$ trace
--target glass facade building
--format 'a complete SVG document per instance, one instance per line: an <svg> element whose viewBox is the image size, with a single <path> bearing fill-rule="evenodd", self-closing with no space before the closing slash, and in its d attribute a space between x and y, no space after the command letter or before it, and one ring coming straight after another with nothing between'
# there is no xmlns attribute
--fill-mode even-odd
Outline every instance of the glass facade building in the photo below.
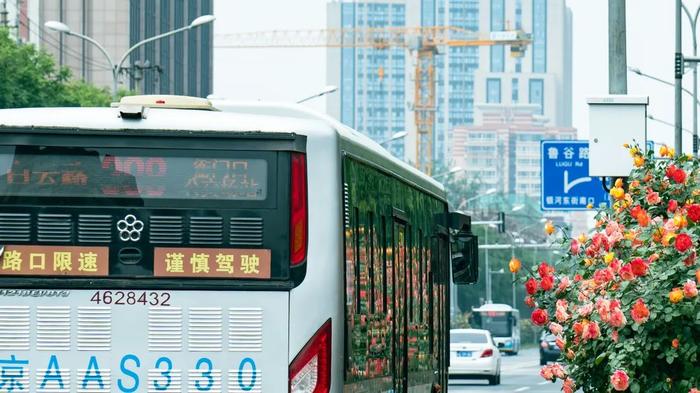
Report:
<svg viewBox="0 0 700 393"><path fill-rule="evenodd" d="M433 142L435 166L448 167L449 148L449 132L455 127L467 124L472 124L474 120L474 72L479 66L479 55L477 47L449 47L444 54L436 56L436 121L433 136ZM422 15L421 22L422 26L451 26L474 31L479 31L479 0L421 0Z"/></svg>
<svg viewBox="0 0 700 393"><path fill-rule="evenodd" d="M213 69L213 24L206 24L197 28L160 40L145 45L131 54L129 58L130 68L130 88L145 94L173 94L205 97L212 93ZM129 0L129 42L130 46L144 39L188 25L192 20L202 15L213 14L213 0ZM145 68L138 70L134 67L138 64Z"/></svg>
<svg viewBox="0 0 700 393"><path fill-rule="evenodd" d="M406 72L407 52L402 48L383 49L361 48L342 48L340 63L340 94L341 100L340 119L343 123L364 133L377 142L387 141L394 134L406 130ZM341 24L342 28L383 27L406 27L406 5L394 2L343 2L341 6ZM396 142L388 146L395 156L404 157L404 144Z"/></svg>

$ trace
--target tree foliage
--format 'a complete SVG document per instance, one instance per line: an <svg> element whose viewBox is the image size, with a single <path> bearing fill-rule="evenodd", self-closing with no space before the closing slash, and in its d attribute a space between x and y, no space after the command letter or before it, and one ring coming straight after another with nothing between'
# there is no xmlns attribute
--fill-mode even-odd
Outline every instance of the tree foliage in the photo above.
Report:
<svg viewBox="0 0 700 393"><path fill-rule="evenodd" d="M73 80L69 69L57 66L52 56L30 44L19 44L12 39L7 30L0 29L0 108L63 106L108 106L111 100L110 92L104 88L99 88L80 80Z"/></svg>

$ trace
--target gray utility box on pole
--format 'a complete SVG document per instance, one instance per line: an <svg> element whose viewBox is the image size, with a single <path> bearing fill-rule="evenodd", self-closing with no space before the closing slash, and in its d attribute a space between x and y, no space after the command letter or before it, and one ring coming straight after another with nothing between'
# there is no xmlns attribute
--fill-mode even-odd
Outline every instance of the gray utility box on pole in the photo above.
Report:
<svg viewBox="0 0 700 393"><path fill-rule="evenodd" d="M648 96L609 95L597 97L591 97L586 100L589 105L589 176L600 177L628 177L633 167L633 161L624 145L637 143L642 150L646 149L647 131L646 123Z"/></svg>

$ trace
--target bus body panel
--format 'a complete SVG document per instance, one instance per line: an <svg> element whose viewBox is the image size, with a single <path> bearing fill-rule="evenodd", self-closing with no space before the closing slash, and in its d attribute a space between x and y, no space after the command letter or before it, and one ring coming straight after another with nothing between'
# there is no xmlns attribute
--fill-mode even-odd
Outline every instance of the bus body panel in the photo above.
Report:
<svg viewBox="0 0 700 393"><path fill-rule="evenodd" d="M288 319L288 292L211 292L167 290L40 290L0 289L0 385L13 392L142 392L146 391L183 392L287 392L287 366L286 356Z"/></svg>
<svg viewBox="0 0 700 393"><path fill-rule="evenodd" d="M332 339L331 392L341 392L343 384L343 317L342 292L338 289L343 287L342 220L340 181L340 168L338 154L338 144L336 135L320 132L307 134L308 214L309 220L307 266L304 281L290 292L290 363L318 329L330 318L332 325Z"/></svg>

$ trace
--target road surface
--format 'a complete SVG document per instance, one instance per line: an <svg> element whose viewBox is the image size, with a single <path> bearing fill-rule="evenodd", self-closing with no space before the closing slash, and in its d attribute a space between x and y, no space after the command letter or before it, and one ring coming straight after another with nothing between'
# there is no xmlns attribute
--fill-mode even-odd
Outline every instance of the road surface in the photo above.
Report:
<svg viewBox="0 0 700 393"><path fill-rule="evenodd" d="M539 351L535 348L521 351L517 356L502 356L502 371L501 384L497 386L489 386L487 380L450 380L449 393L459 392L480 393L508 392L517 393L552 393L561 391L561 382L553 383L545 381L539 376Z"/></svg>

